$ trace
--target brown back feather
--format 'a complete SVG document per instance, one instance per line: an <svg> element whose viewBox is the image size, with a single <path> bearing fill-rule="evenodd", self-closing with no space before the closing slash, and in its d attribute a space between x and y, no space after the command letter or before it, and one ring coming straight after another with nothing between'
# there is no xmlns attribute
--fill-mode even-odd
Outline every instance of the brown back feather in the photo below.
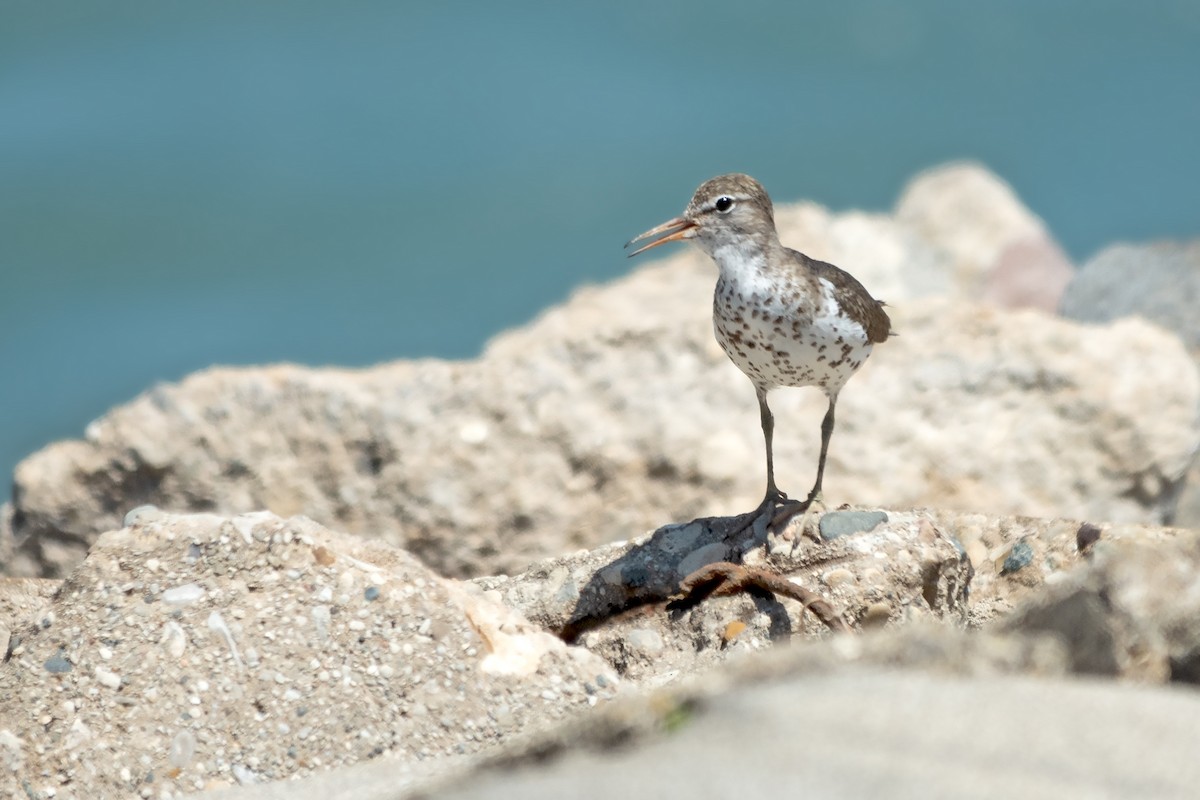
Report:
<svg viewBox="0 0 1200 800"><path fill-rule="evenodd" d="M792 251L807 268L816 276L828 280L839 292L839 301L847 314L862 323L867 333L869 341L873 343L885 342L891 332L890 318L883 309L883 303L873 298L863 285L850 274L832 264L814 259L794 250Z"/></svg>

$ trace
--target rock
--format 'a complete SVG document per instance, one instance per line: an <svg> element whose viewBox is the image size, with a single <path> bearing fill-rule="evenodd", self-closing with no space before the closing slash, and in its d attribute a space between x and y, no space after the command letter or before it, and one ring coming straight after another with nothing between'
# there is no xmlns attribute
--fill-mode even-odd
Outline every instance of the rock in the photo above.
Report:
<svg viewBox="0 0 1200 800"><path fill-rule="evenodd" d="M834 511L822 515L819 525L819 533L823 539L829 540L861 532L867 532L887 521L887 513L880 511Z"/></svg>
<svg viewBox="0 0 1200 800"><path fill-rule="evenodd" d="M680 277L659 266L627 279L625 289L584 292L568 308L550 312L531 331L512 333L493 344L481 365L417 364L344 374L289 368L211 371L151 393L92 426L90 441L59 443L18 467L17 554L8 570L58 574L77 558L96 526L121 524L118 510L152 498L161 506L209 506L237 510L268 502L405 544L429 563L450 574L521 569L535 558L675 520L754 507L761 493L761 444L754 404L746 380L717 352L701 310L689 325L670 325L666 315L625 317L630 297L665 306ZM825 497L895 506L928 505L1002 513L1059 514L1099 520L1162 521L1198 442L1196 412L1200 399L1195 369L1177 342L1138 320L1087 329L1028 312L1009 314L932 300L895 310L901 336L883 347L842 395ZM781 391L775 400L777 469L802 481L815 462L823 400L817 392ZM496 419L489 447L457 445L426 415L433 406ZM164 462L152 468L141 449L151 441ZM374 470L362 448L388 453ZM657 326L653 334L629 329L627 319ZM511 453L520 453L520 477L514 477Z"/></svg>
<svg viewBox="0 0 1200 800"><path fill-rule="evenodd" d="M647 266L608 286L585 289L524 328L497 337L477 362L403 362L360 371L310 370L285 366L241 370L213 369L153 390L89 426L85 440L55 444L18 465L12 527L14 555L2 568L12 574L61 575L79 560L98 531L121 526L123 512L148 502L165 509L236 513L263 506L283 515L298 514L404 547L443 574L459 576L521 571L535 560L691 518L747 511L760 501L764 475L757 408L748 382L716 346L711 330L712 267L694 253ZM825 484L826 500L879 507L927 507L1159 523L1171 515L1181 480L1200 441L1200 388L1195 369L1175 339L1138 320L1090 328L1027 311L1000 311L961 297L952 301L918 295L980 281L993 254L1040 226L1001 183L967 166L918 178L895 219L794 210L814 232L811 252L850 267L870 288L912 286L889 296L899 336L882 345L842 394ZM776 468L784 490L808 486L815 468L824 399L814 390L787 390L774 394ZM951 225L937 222L942 190L955 202L978 190L974 228L956 211ZM880 266L871 260L879 247L891 253ZM937 276L921 283L925 265Z"/></svg>
<svg viewBox="0 0 1200 800"><path fill-rule="evenodd" d="M1075 274L1074 267L1061 247L1046 235L1041 235L1013 241L1002 249L996 257L989 272L985 276L980 297L983 302L1005 308L1032 308L1051 313L1056 311L1066 288Z"/></svg>
<svg viewBox="0 0 1200 800"><path fill-rule="evenodd" d="M1189 535L1185 530L1137 524L1081 523L1077 520L997 516L946 511L927 511L928 519L941 532L959 543L967 553L973 568L970 586L969 614L972 626L984 626L1007 618L1017 608L1039 596L1048 587L1062 582L1075 571L1088 568L1089 560L1101 546L1137 543L1150 547L1171 550L1179 537Z"/></svg>
<svg viewBox="0 0 1200 800"><path fill-rule="evenodd" d="M88 555L47 602L46 611L11 624L20 641L0 671L0 695L21 700L0 707L1 757L21 766L0 772L0 797L41 796L55 786L61 798L185 794L214 786L278 780L389 755L398 784L435 764L463 757L527 728L585 710L612 694L618 679L606 662L535 627L473 586L439 578L404 551L331 532L306 518L162 514L99 537ZM164 594L191 585L205 590L182 605L164 602ZM327 608L327 631L318 633L310 612ZM334 557L332 565L317 561L317 547ZM370 586L379 590L374 601L364 595Z"/></svg>
<svg viewBox="0 0 1200 800"><path fill-rule="evenodd" d="M401 798L670 796L725 797L745 792L783 797L800 784L829 797L908 796L1055 797L1064 791L1103 797L1114 785L1129 786L1132 793L1187 798L1200 774L1188 751L1200 700L1193 694L1153 687L1065 681L1063 651L1048 640L919 626L858 637L837 637L818 644L793 645L747 657L655 691L628 694L590 714L508 744L461 769L399 792ZM385 764L365 764L296 782L260 787L254 798L318 800L335 788L363 797L397 797ZM206 795L205 800L247 800L251 795L235 790ZM914 747L921 753L952 753L952 768L937 758L913 758ZM1015 770L1009 755L1034 753ZM806 758L795 758L795 742L806 741ZM869 755L864 753L863 730L872 731Z"/></svg>
<svg viewBox="0 0 1200 800"><path fill-rule="evenodd" d="M1026 633L1050 633L1060 638L1066 646L1073 670L1081 673L1123 676L1140 680L1200 682L1200 594L1196 578L1200 571L1200 531L1179 531L1166 542L1130 537L1102 537L1093 545L1091 563L1046 586L1000 623L1001 629Z"/></svg>
<svg viewBox="0 0 1200 800"><path fill-rule="evenodd" d="M980 166L969 162L949 164L925 171L912 181L899 200L895 219L927 241L937 243L935 262L951 288L933 289L931 293L948 293L957 297L983 299L1006 308L1028 306L1052 311L1073 270L1065 254L1051 238L1042 222L1020 203L1012 188Z"/></svg>
<svg viewBox="0 0 1200 800"><path fill-rule="evenodd" d="M1015 542L1002 564L1000 572L1001 575L1007 575L1018 571L1032 562L1033 558L1033 551L1029 544L1023 540Z"/></svg>
<svg viewBox="0 0 1200 800"><path fill-rule="evenodd" d="M836 215L812 203L779 206L775 212L782 241L810 255L847 268L877 296L895 306L920 297L947 295L955 299L978 301L1006 308L1030 307L1053 312L1064 287L1074 273L1071 263L1040 220L1023 205L1009 186L977 163L957 162L923 171L904 189L893 216L852 211Z"/></svg>
<svg viewBox="0 0 1200 800"><path fill-rule="evenodd" d="M60 581L47 579L11 578L0 578L0 658L7 658L13 648L19 646L22 636L19 629L30 623L40 626L45 620L53 618L49 608L50 599L60 585Z"/></svg>
<svg viewBox="0 0 1200 800"><path fill-rule="evenodd" d="M635 629L628 632L626 639L628 645L634 652L648 660L658 657L664 651L664 644L661 636L657 631L650 629Z"/></svg>
<svg viewBox="0 0 1200 800"><path fill-rule="evenodd" d="M46 672L53 674L64 674L73 671L73 666L70 661L65 658L61 649L44 661L43 667Z"/></svg>
<svg viewBox="0 0 1200 800"><path fill-rule="evenodd" d="M768 759L772 768L743 770L742 783L786 762L771 743L797 741L796 719L832 738L804 768L907 770L914 735L938 752L1014 747L1018 737L1040 757L1002 785L1005 792L1058 785L1063 757L1100 760L1069 763L1097 782L1117 780L1112 747L1134 755L1179 732L1161 694L1149 689L1067 681L1075 673L1159 682L1200 680L1200 531L893 508L877 526L828 540L818 535L823 515L793 519L786 530L770 534L747 518L707 518L663 528L642 539L539 562L521 575L461 582L438 578L403 550L327 530L306 518L160 514L102 536L66 582L0 580L0 608L18 640L0 674L0 694L23 699L0 710L0 794L154 795L213 790L212 799L446 796L491 781L499 770L555 775L561 753L608 759L661 746L663 730L677 736L743 724L725 713L750 713L765 739L745 753ZM718 545L733 569L772 579L731 594L678 591L690 558ZM808 591L859 632L830 633L810 595L808 612L786 587ZM693 749L662 753L661 769L673 775L712 761ZM956 780L994 786L994 763L969 751L970 777L951 769ZM866 761L853 746L866 728L882 736ZM163 595L191 586L188 603L169 605ZM1137 754L1140 780L1161 763ZM749 758L717 736L728 757ZM550 630L569 635L584 647L567 645ZM938 795L924 775L920 793Z"/></svg>
<svg viewBox="0 0 1200 800"><path fill-rule="evenodd" d="M1086 263L1071 282L1062 299L1060 313L1069 318L1091 323L1105 323L1135 314L1179 335L1193 354L1200 355L1200 322L1194 310L1200 305L1200 239L1185 243L1164 242L1146 245L1121 244L1108 247Z"/></svg>
<svg viewBox="0 0 1200 800"><path fill-rule="evenodd" d="M707 697L695 688L638 699L644 709L611 708L605 721L590 717L591 732L572 727L489 761L465 776L419 788L400 796L481 800L485 798L738 797L785 797L801 786L819 797L972 797L1005 800L1013 797L1108 796L1116 785L1132 796L1191 797L1200 778L1200 764L1193 756L1195 721L1200 711L1200 696L1161 688L1065 682L1014 676L976 678L853 669L832 674L779 676L769 681L740 682L719 675L723 692ZM322 796L291 784L289 797L300 800ZM804 742L804 757L796 757L796 742Z"/></svg>
<svg viewBox="0 0 1200 800"><path fill-rule="evenodd" d="M0 565L8 565L12 563L15 545L12 524L13 508L11 503L0 504Z"/></svg>
<svg viewBox="0 0 1200 800"><path fill-rule="evenodd" d="M842 621L880 623L878 605L888 606L882 619L965 621L971 568L959 546L920 512L890 512L885 522L869 530L820 542L798 529L804 520L797 517L783 534L764 542L759 532L739 518L713 518L662 528L646 539L537 563L523 574L475 579L474 584L497 595L518 613L605 658L627 679L654 684L796 636L818 637L828 630L794 598L740 593L730 596L680 598L680 582L705 563L733 561L776 574L832 603ZM581 589L573 599L565 599L556 587L566 579ZM832 563L848 573L848 580L832 581L825 578ZM720 556L694 557L716 549Z"/></svg>
<svg viewBox="0 0 1200 800"><path fill-rule="evenodd" d="M1146 245L1119 244L1109 247L1087 262L1070 284L1062 300L1061 313L1067 317L1087 322L1100 323L1135 315L1151 321L1178 335L1183 341L1196 361L1200 361L1200 318L1194 310L1200 305L1200 239L1185 243L1164 242ZM1175 514L1169 521L1188 527L1200 527L1200 462L1189 473Z"/></svg>

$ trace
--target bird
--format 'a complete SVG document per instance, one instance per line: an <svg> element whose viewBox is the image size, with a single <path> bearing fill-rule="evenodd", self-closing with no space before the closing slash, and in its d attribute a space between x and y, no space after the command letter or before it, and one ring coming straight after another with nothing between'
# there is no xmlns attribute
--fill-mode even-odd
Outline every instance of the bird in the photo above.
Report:
<svg viewBox="0 0 1200 800"><path fill-rule="evenodd" d="M650 240L629 254L629 258L671 242L689 240L700 246L720 271L714 292L713 321L715 337L728 358L752 381L757 397L766 458L766 492L755 514L771 514L771 525L776 527L823 500L822 485L839 392L879 343L893 335L891 321L884 308L855 277L840 268L784 246L777 235L772 201L762 185L748 174L730 173L704 181L696 190L684 213L633 238L625 247ZM774 418L768 403L768 393L778 387L818 387L829 401L821 426L821 444L815 481L805 501L796 501L776 485L773 455Z"/></svg>

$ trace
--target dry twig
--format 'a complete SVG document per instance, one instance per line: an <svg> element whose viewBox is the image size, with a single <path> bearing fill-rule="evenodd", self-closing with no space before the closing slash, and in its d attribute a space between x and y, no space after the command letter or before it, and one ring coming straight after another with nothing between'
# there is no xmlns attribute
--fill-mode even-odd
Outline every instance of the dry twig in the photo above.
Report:
<svg viewBox="0 0 1200 800"><path fill-rule="evenodd" d="M748 567L730 562L716 562L700 568L688 575L680 582L679 593L671 600L697 603L708 596L728 596L739 592L759 590L775 596L789 597L802 604L802 610L809 610L830 629L838 632L850 630L838 611L829 603L814 593L794 583L781 575L762 568Z"/></svg>

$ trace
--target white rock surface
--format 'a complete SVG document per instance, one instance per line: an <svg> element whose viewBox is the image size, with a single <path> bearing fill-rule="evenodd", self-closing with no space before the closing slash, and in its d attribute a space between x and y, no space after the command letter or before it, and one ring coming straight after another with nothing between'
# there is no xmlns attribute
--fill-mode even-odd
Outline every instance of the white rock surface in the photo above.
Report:
<svg viewBox="0 0 1200 800"><path fill-rule="evenodd" d="M0 795L69 798L168 796L205 789L296 777L386 756L397 759L397 783L423 768L467 755L526 729L588 709L619 685L614 671L602 659L534 627L472 586L439 578L404 552L326 530L309 519L257 514L251 520L207 515L164 515L100 536L87 557L37 613L28 614L30 587L4 583L1 624L12 629L11 655L0 672L0 721ZM185 605L168 605L162 595L180 585L203 585L205 595ZM311 612L319 606L327 610L327 629L319 631Z"/></svg>

